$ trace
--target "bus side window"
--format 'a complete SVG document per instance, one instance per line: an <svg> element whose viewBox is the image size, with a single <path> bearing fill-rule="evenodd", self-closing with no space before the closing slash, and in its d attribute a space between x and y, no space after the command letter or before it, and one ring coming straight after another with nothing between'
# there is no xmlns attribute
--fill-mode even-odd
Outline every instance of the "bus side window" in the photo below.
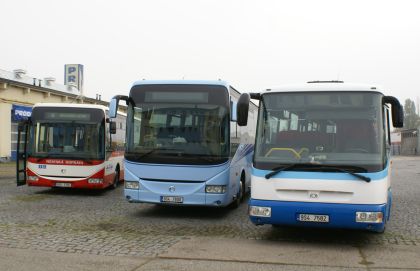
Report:
<svg viewBox="0 0 420 271"><path fill-rule="evenodd" d="M110 148L111 146L111 137L109 125L111 124L107 123L106 122L105 129L105 144L106 148Z"/></svg>
<svg viewBox="0 0 420 271"><path fill-rule="evenodd" d="M384 107L384 124L385 142L386 146L389 147L390 145L390 131L389 114L389 110L385 105Z"/></svg>
<svg viewBox="0 0 420 271"><path fill-rule="evenodd" d="M388 163L388 159L389 157L390 151L389 151L391 146L390 141L390 131L389 114L389 110L387 106L384 106L383 115L384 113L383 120L383 126L384 138L383 136L385 143L384 141L385 148L383 156L383 163L386 164Z"/></svg>

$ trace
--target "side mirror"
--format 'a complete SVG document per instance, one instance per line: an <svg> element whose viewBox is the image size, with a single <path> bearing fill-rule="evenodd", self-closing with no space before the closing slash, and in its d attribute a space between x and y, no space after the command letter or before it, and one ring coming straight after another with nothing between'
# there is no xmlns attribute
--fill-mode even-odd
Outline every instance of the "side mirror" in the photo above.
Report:
<svg viewBox="0 0 420 271"><path fill-rule="evenodd" d="M248 115L250 99L250 95L247 93L242 93L240 97L237 104L237 124L240 126L246 126L247 124L248 119Z"/></svg>
<svg viewBox="0 0 420 271"><path fill-rule="evenodd" d="M118 109L119 105L119 100L123 100L128 101L128 96L118 95L112 98L109 104L109 112L108 114L109 118L116 118L117 116Z"/></svg>
<svg viewBox="0 0 420 271"><path fill-rule="evenodd" d="M231 100L230 102L230 106L231 120L232 121L236 122L237 120L237 103L235 101Z"/></svg>
<svg viewBox="0 0 420 271"><path fill-rule="evenodd" d="M110 118L116 118L118 110L118 106L119 100L115 98L112 98L109 105L109 112L108 114Z"/></svg>
<svg viewBox="0 0 420 271"><path fill-rule="evenodd" d="M402 128L404 125L404 111L402 106L400 104L398 111L398 116L397 120L398 120L395 124L393 121L393 126L397 128Z"/></svg>
<svg viewBox="0 0 420 271"><path fill-rule="evenodd" d="M110 127L110 134L116 134L117 126L116 127L116 122L111 122L109 123Z"/></svg>
<svg viewBox="0 0 420 271"><path fill-rule="evenodd" d="M392 108L391 107L392 122L394 127L398 128L402 128L404 123L404 113L403 108L399 102L395 97L391 96L384 96L383 99L383 103L386 103L391 104Z"/></svg>

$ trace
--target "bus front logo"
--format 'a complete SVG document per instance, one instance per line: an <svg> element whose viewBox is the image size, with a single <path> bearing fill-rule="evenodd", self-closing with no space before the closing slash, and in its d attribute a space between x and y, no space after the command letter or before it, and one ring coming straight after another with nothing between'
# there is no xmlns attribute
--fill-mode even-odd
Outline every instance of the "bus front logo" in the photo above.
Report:
<svg viewBox="0 0 420 271"><path fill-rule="evenodd" d="M66 169L61 169L61 173L64 174L66 173Z"/></svg>
<svg viewBox="0 0 420 271"><path fill-rule="evenodd" d="M315 199L319 198L319 192L311 191L310 193L309 191L309 196L311 199Z"/></svg>
<svg viewBox="0 0 420 271"><path fill-rule="evenodd" d="M173 192L171 193L175 192L175 187L174 186L170 186L169 188L169 192Z"/></svg>

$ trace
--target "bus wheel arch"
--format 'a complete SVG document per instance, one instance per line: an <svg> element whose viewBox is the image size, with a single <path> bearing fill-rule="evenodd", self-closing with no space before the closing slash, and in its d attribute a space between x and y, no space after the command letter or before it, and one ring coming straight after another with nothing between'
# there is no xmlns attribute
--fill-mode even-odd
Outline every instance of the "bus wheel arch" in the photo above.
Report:
<svg viewBox="0 0 420 271"><path fill-rule="evenodd" d="M245 178L246 176L244 171L242 168L241 172L241 176L239 180L238 190L235 196L233 201L230 206L235 209L238 208L243 200L245 193L244 189L245 187Z"/></svg>
<svg viewBox="0 0 420 271"><path fill-rule="evenodd" d="M115 169L114 176L114 180L112 184L111 183L111 188L113 189L117 188L120 181L120 168L119 164L117 164Z"/></svg>
<svg viewBox="0 0 420 271"><path fill-rule="evenodd" d="M240 184L242 192L241 199L241 201L243 201L245 197L246 193L247 195L246 184L246 177L247 177L245 169L242 169L240 180Z"/></svg>

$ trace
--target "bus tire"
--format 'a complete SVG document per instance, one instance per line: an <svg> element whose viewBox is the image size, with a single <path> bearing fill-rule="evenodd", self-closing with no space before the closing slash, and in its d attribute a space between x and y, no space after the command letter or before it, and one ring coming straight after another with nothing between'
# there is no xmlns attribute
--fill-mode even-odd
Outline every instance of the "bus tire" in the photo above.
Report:
<svg viewBox="0 0 420 271"><path fill-rule="evenodd" d="M242 172L241 177L241 189L242 193L241 194L240 202L243 202L246 196L246 179L245 174L246 173Z"/></svg>
<svg viewBox="0 0 420 271"><path fill-rule="evenodd" d="M385 232L386 228L386 222L384 226L382 229L373 231L375 234L383 234Z"/></svg>
<svg viewBox="0 0 420 271"><path fill-rule="evenodd" d="M232 204L232 207L235 209L239 207L245 196L245 181L244 174L242 174L240 183L239 190L235 199Z"/></svg>
<svg viewBox="0 0 420 271"><path fill-rule="evenodd" d="M120 173L119 169L117 168L115 172L114 180L112 184L111 185L111 189L113 189L117 188L119 183Z"/></svg>

